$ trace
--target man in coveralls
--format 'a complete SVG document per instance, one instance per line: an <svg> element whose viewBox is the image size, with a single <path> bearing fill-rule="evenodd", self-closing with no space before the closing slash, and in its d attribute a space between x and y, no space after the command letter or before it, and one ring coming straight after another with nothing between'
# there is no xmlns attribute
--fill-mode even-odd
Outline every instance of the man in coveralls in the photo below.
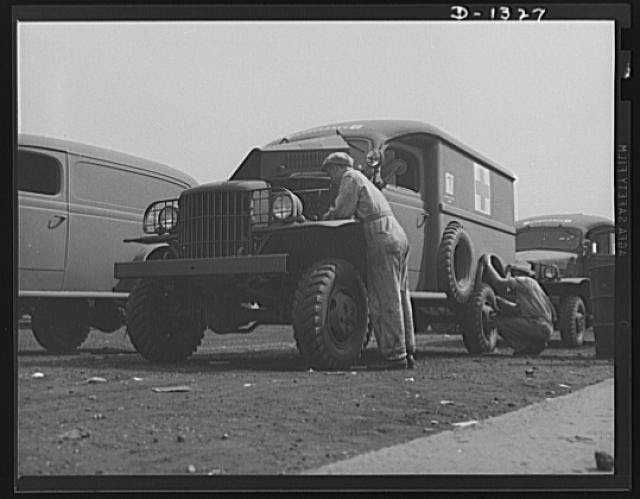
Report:
<svg viewBox="0 0 640 499"><path fill-rule="evenodd" d="M377 187L361 172L353 168L354 160L350 155L342 152L335 152L326 157L321 167L330 174L333 183L339 186L335 204L324 216L325 220L356 218L361 221L367 247L367 285L369 312L379 350L385 361L369 367L376 369L398 369L414 367L415 336L408 284L408 260L409 244L404 231L394 216L386 199Z"/></svg>
<svg viewBox="0 0 640 499"><path fill-rule="evenodd" d="M536 356L546 348L553 332L553 325L555 318L555 311L550 299L536 280L527 276L504 277L501 270L488 266L487 280L495 290L497 306L496 323L498 332L509 346L513 348L515 356Z"/></svg>

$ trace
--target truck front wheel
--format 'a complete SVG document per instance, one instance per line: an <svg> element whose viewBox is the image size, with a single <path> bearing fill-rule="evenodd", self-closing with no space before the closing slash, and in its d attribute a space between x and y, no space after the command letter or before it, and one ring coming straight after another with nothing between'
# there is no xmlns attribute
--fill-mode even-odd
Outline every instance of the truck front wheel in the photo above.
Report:
<svg viewBox="0 0 640 499"><path fill-rule="evenodd" d="M40 345L51 353L70 353L77 349L85 340L89 333L88 306L85 300L46 299L38 302L33 311L31 325L34 336Z"/></svg>
<svg viewBox="0 0 640 499"><path fill-rule="evenodd" d="M134 285L127 304L128 332L131 341L136 350L146 359L152 362L178 362L186 359L198 348L204 334L205 326L196 300L187 291L178 289L174 282L149 279L141 279Z"/></svg>
<svg viewBox="0 0 640 499"><path fill-rule="evenodd" d="M488 285L483 283L479 285L478 289L473 293L464 307L462 322L462 332L464 344L469 352L473 354L478 354L492 352L495 348L497 343L498 335L497 327L494 320L496 304L495 295L492 288Z"/></svg>
<svg viewBox="0 0 640 499"><path fill-rule="evenodd" d="M317 369L346 369L359 358L364 344L368 326L368 313L365 287L356 269L349 263L342 259L320 261L309 268L300 279L294 299L292 318L296 343L300 353L310 366Z"/></svg>
<svg viewBox="0 0 640 499"><path fill-rule="evenodd" d="M559 315L558 325L560 330L562 343L564 347L577 347L583 344L586 327L586 312L584 302L579 296L567 296L560 302L558 317Z"/></svg>

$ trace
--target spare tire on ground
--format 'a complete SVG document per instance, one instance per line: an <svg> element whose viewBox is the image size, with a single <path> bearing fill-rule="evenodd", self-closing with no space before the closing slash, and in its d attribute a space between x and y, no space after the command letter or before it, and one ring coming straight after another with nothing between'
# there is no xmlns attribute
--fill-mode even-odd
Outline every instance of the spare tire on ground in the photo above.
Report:
<svg viewBox="0 0 640 499"><path fill-rule="evenodd" d="M475 282L475 262L473 245L470 236L460 223L456 221L451 221L444 230L437 256L438 270L438 281L439 289L444 290L455 307L459 307L467 302L474 290Z"/></svg>

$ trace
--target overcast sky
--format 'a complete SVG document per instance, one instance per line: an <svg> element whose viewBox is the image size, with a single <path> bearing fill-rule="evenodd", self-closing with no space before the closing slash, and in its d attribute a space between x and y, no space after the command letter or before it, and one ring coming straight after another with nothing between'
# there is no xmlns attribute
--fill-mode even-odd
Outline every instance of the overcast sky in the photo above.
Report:
<svg viewBox="0 0 640 499"><path fill-rule="evenodd" d="M280 136L334 121L387 118L420 120L435 125L515 173L518 218L540 214L578 212L613 217L614 30L613 22L283 22L174 22L18 23L18 131L79 141L110 148L162 162L185 171L202 183L227 178L252 147L264 144Z"/></svg>

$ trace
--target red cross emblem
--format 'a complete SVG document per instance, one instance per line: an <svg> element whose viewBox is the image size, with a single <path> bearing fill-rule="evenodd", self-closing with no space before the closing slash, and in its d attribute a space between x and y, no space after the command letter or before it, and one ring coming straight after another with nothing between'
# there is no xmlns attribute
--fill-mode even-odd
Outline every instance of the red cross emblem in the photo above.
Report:
<svg viewBox="0 0 640 499"><path fill-rule="evenodd" d="M488 169L474 162L474 186L475 208L476 210L489 215L491 214L491 198L490 173Z"/></svg>

